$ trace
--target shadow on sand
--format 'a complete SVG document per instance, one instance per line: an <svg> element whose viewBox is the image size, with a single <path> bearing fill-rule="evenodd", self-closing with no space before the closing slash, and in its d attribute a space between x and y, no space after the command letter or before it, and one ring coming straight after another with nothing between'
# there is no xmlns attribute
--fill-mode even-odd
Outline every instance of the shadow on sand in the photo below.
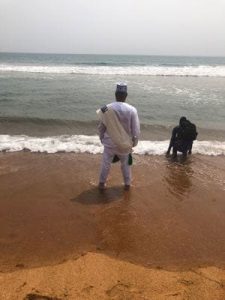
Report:
<svg viewBox="0 0 225 300"><path fill-rule="evenodd" d="M112 186L114 187L109 187L107 188L103 191L98 191L100 190L96 187L93 188L82 192L82 193L75 197L71 199L70 200L70 201L75 202L86 205L107 204L111 202L116 201L122 199L126 199L128 200L130 196L130 191L124 191L122 187L120 186Z"/></svg>

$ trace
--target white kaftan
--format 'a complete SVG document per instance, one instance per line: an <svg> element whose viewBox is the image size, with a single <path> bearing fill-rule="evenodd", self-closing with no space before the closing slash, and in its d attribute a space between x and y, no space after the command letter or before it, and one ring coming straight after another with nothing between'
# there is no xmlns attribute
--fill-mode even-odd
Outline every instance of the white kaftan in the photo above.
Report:
<svg viewBox="0 0 225 300"><path fill-rule="evenodd" d="M115 154L120 158L121 164L121 168L123 175L125 185L130 185L131 181L131 173L130 166L128 163L128 157L129 153L121 153L120 149L115 144L110 137L104 124L101 121L98 127L100 140L104 146L104 149L102 165L99 183L105 183L110 170L112 160ZM136 108L128 104L128 103L116 101L107 105L107 106L114 110L121 124L127 133L133 141L133 146L136 146L140 132L140 124Z"/></svg>

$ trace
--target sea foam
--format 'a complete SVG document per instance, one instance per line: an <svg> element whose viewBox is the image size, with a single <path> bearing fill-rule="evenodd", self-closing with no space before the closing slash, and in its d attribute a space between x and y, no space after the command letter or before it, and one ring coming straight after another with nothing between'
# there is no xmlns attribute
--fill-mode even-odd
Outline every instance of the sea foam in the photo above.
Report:
<svg viewBox="0 0 225 300"><path fill-rule="evenodd" d="M22 135L13 136L9 135L0 135L0 151L13 152L19 151L28 150L32 152L41 152L52 153L63 152L86 153L97 154L103 152L103 147L99 140L98 136L74 135L70 136L68 135L47 137L41 138ZM137 147L134 148L134 153L141 155L163 155L166 151L170 140L165 140L163 141L140 141ZM225 155L225 141L222 142L218 141L195 141L193 148L193 153L216 156L221 155Z"/></svg>
<svg viewBox="0 0 225 300"><path fill-rule="evenodd" d="M44 65L46 66L36 65L22 65L4 64L0 64L0 72L12 72L35 73L60 74L79 74L102 75L129 75L152 76L169 76L208 77L225 77L225 65L217 66L204 65L194 66L181 66L177 67L173 66L114 66L85 66L75 65L63 66L65 65L52 66Z"/></svg>

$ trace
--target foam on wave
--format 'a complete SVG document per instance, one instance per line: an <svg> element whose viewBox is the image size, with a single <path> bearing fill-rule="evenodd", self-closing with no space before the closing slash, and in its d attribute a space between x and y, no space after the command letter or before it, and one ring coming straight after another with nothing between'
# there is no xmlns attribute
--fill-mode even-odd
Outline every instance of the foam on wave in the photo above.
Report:
<svg viewBox="0 0 225 300"><path fill-rule="evenodd" d="M14 152L19 151L28 150L32 152L43 152L50 153L65 152L84 153L88 153L95 154L102 153L103 148L99 140L98 136L74 135L70 136L68 135L47 137L43 138L32 137L23 135L12 136L8 135L0 135L0 151ZM170 141L166 140L164 141L140 141L137 147L134 148L134 153L141 155L164 155L167 148ZM225 141L221 142L217 141L195 141L193 148L193 153L196 153L204 155L211 155L216 156L221 155L225 155Z"/></svg>
<svg viewBox="0 0 225 300"><path fill-rule="evenodd" d="M201 77L225 77L225 65L219 66L199 65L201 66L151 66L97 66L81 66L77 65L63 66L64 65L56 66L27 65L20 65L0 64L0 72L13 72L36 73L59 74L79 74L102 75L131 75L154 76L187 76L194 77L192 76Z"/></svg>

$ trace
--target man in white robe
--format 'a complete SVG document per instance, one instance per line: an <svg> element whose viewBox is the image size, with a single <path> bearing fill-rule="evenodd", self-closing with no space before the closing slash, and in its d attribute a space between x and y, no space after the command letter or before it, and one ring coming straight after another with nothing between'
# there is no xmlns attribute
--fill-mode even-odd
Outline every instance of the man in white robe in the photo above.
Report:
<svg viewBox="0 0 225 300"><path fill-rule="evenodd" d="M131 167L129 163L129 156L131 151L133 147L137 145L140 132L140 124L136 108L129 104L125 103L127 96L127 85L123 83L117 84L115 95L116 101L109 104L102 109L103 114L108 110L113 110L122 128L125 132L124 139L130 139L131 143L130 149L125 150L121 148L120 142L117 142L116 137L117 132L114 131L119 130L118 126L113 127L110 122L105 122L101 121L98 127L100 140L104 146L104 149L102 163L99 181L99 189L102 190L105 188L105 184L110 170L111 164L115 155L118 157L121 163L121 169L123 176L124 181L124 185L125 190L129 190L131 183ZM107 124L112 127L107 129ZM122 136L120 131L117 136Z"/></svg>

